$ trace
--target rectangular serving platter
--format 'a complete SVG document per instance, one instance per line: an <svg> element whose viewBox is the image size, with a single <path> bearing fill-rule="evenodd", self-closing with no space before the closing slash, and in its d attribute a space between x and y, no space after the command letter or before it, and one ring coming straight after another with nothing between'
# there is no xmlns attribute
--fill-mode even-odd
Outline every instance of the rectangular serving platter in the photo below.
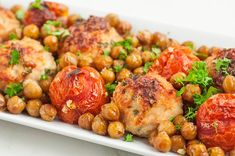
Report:
<svg viewBox="0 0 235 156"><path fill-rule="evenodd" d="M34 128L66 136L98 144L122 150L142 155L163 156L167 155L172 156L176 154L170 153L165 154L157 151L153 148L147 143L147 139L139 138L135 137L134 142L125 142L121 139L112 139L108 137L100 136L88 131L81 129L77 126L64 123L57 120L52 122L47 122L40 119L31 117L23 114L19 115L14 115L4 112L0 112L0 119L3 120L14 123ZM218 46L226 48L235 47L235 37L231 37L199 31L193 30L188 29L162 23L158 21L153 20L151 21L142 19L138 19L134 17L129 17L123 14L124 13L119 13L120 17L125 20L129 21L133 26L135 32L139 30L147 29L151 31L158 31L164 33L173 38L181 42L189 39L193 41L198 45ZM83 17L87 17L90 15L104 16L108 13L101 10L96 10L84 7L80 4L72 0L68 1L64 0L55 0L66 5L67 5L72 13L74 12L78 13ZM8 0L6 1L0 0L0 5L9 8L17 2L14 0ZM21 3L26 8L31 1L31 0L22 0Z"/></svg>

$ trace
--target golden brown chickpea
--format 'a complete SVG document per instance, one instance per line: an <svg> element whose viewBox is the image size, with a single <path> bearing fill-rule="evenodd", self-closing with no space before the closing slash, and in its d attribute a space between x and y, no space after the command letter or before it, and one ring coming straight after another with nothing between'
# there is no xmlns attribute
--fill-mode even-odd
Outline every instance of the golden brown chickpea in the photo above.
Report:
<svg viewBox="0 0 235 156"><path fill-rule="evenodd" d="M133 53L132 53L126 57L126 63L128 67L128 68L133 69L140 67L142 64L142 59L140 53L135 52Z"/></svg>
<svg viewBox="0 0 235 156"><path fill-rule="evenodd" d="M27 102L26 109L27 111L30 116L36 117L40 116L40 115L39 111L42 104L42 102L38 99L32 99L34 100L30 100Z"/></svg>
<svg viewBox="0 0 235 156"><path fill-rule="evenodd" d="M124 50L122 46L114 46L111 50L110 56L114 59L117 59L119 56L121 51L125 51Z"/></svg>
<svg viewBox="0 0 235 156"><path fill-rule="evenodd" d="M171 148L172 144L170 137L168 136L166 132L162 131L163 132L160 132L156 135L151 135L150 138L150 142L153 146L156 149L161 152L169 152Z"/></svg>
<svg viewBox="0 0 235 156"><path fill-rule="evenodd" d="M173 123L175 124L173 125L180 125L181 128L185 122L187 122L186 118L182 115L177 115L174 119Z"/></svg>
<svg viewBox="0 0 235 156"><path fill-rule="evenodd" d="M191 140L187 142L187 146L194 144L200 144L202 142L198 141L200 140L194 139L192 140Z"/></svg>
<svg viewBox="0 0 235 156"><path fill-rule="evenodd" d="M209 54L209 56L213 54L214 53L220 52L219 51L223 48L215 47L211 47L208 52Z"/></svg>
<svg viewBox="0 0 235 156"><path fill-rule="evenodd" d="M229 152L229 156L235 156L235 148Z"/></svg>
<svg viewBox="0 0 235 156"><path fill-rule="evenodd" d="M80 19L81 19L81 16L78 14L72 14L68 16L68 22L67 20L68 26L70 26L74 24Z"/></svg>
<svg viewBox="0 0 235 156"><path fill-rule="evenodd" d="M203 45L203 47L202 45L199 49L198 47L197 54L197 58L198 56L201 60L205 60L209 55L209 48L208 47Z"/></svg>
<svg viewBox="0 0 235 156"><path fill-rule="evenodd" d="M131 24L129 22L125 21L120 21L117 26L116 28L119 34L124 35L130 32L132 28Z"/></svg>
<svg viewBox="0 0 235 156"><path fill-rule="evenodd" d="M45 46L49 47L49 51L53 53L57 51L58 49L58 38L56 36L50 35L46 37L45 37L43 42Z"/></svg>
<svg viewBox="0 0 235 156"><path fill-rule="evenodd" d="M27 37L29 37L33 39L37 39L39 36L39 29L36 25L32 24L25 26L23 30L23 35Z"/></svg>
<svg viewBox="0 0 235 156"><path fill-rule="evenodd" d="M201 144L194 144L187 146L187 154L190 156L208 156L207 150L205 145L200 143Z"/></svg>
<svg viewBox="0 0 235 156"><path fill-rule="evenodd" d="M152 52L148 51L145 51L141 53L142 59L144 63L153 61L154 59L154 54Z"/></svg>
<svg viewBox="0 0 235 156"><path fill-rule="evenodd" d="M70 52L68 52L64 54L60 57L59 62L59 66L62 68L67 67L65 66L73 65L77 66L78 62L77 57L76 55Z"/></svg>
<svg viewBox="0 0 235 156"><path fill-rule="evenodd" d="M139 67L137 68L132 72L136 75L143 75L144 73L143 67Z"/></svg>
<svg viewBox="0 0 235 156"><path fill-rule="evenodd" d="M105 83L113 83L115 79L115 73L110 69L105 68L101 71L101 75L102 77L105 81Z"/></svg>
<svg viewBox="0 0 235 156"><path fill-rule="evenodd" d="M181 135L175 135L171 137L172 146L171 147L171 151L176 152L180 149L185 149L186 147L186 143L184 139Z"/></svg>
<svg viewBox="0 0 235 156"><path fill-rule="evenodd" d="M196 125L195 125L191 122L185 122L181 128L181 135L187 140L192 140L196 138L197 133L197 129Z"/></svg>
<svg viewBox="0 0 235 156"><path fill-rule="evenodd" d="M139 44L139 41L137 37L136 36L133 36L126 38L129 39L132 41L132 47L136 48Z"/></svg>
<svg viewBox="0 0 235 156"><path fill-rule="evenodd" d="M56 31L56 30L55 26L51 25L46 25L48 26L43 25L40 30L41 35L40 33L41 37L45 38L46 36L51 35L47 32L52 32Z"/></svg>
<svg viewBox="0 0 235 156"><path fill-rule="evenodd" d="M173 123L167 120L164 121L163 121L159 124L158 128L158 132L164 131L169 135L167 136L171 136L175 134L176 133L176 129Z"/></svg>
<svg viewBox="0 0 235 156"><path fill-rule="evenodd" d="M93 62L92 56L83 54L80 54L78 57L78 66L81 67L87 66L91 66Z"/></svg>
<svg viewBox="0 0 235 156"><path fill-rule="evenodd" d="M15 114L19 114L24 110L26 105L24 101L19 97L18 96L14 96L10 98L9 98L7 102L7 108L9 112Z"/></svg>
<svg viewBox="0 0 235 156"><path fill-rule="evenodd" d="M185 90L183 94L182 95L183 100L193 103L194 99L193 101L193 95L195 94L199 94L199 95L201 94L201 90L198 84L188 84L185 86Z"/></svg>
<svg viewBox="0 0 235 156"><path fill-rule="evenodd" d="M108 126L106 121L105 120L102 116L103 115L96 115L92 123L92 131L96 133L97 134L102 135L106 135L107 131L107 126Z"/></svg>
<svg viewBox="0 0 235 156"><path fill-rule="evenodd" d="M122 123L118 121L113 121L115 122L110 122L109 126L108 127L108 133L111 138L120 138L124 135L125 131L125 129L123 123Z"/></svg>
<svg viewBox="0 0 235 156"><path fill-rule="evenodd" d="M168 45L166 46L168 47L175 46L179 46L180 45L179 42L174 39L170 38L169 41Z"/></svg>
<svg viewBox="0 0 235 156"><path fill-rule="evenodd" d="M93 122L94 116L94 115L88 112L89 113L85 113L79 117L78 121L78 125L82 128L84 129L91 130L92 120Z"/></svg>
<svg viewBox="0 0 235 156"><path fill-rule="evenodd" d="M129 70L125 68L124 68L118 73L117 77L117 81L121 81L125 79L130 77L131 75L131 74L130 70Z"/></svg>
<svg viewBox="0 0 235 156"><path fill-rule="evenodd" d="M6 106L6 101L4 96L1 94L0 95L0 111L5 111L7 104Z"/></svg>
<svg viewBox="0 0 235 156"><path fill-rule="evenodd" d="M56 108L52 105L50 104L45 104L41 106L39 112L42 119L46 121L53 121L55 119L57 112Z"/></svg>
<svg viewBox="0 0 235 156"><path fill-rule="evenodd" d="M23 93L26 98L31 99L37 99L41 97L42 95L42 90L38 83L35 81L31 80L29 81L25 81L23 84Z"/></svg>
<svg viewBox="0 0 235 156"><path fill-rule="evenodd" d="M219 147L210 147L212 148L208 148L208 150L209 156L225 156L225 154L223 150L224 149L222 149Z"/></svg>
<svg viewBox="0 0 235 156"><path fill-rule="evenodd" d="M231 75L227 75L223 81L223 85L222 85L225 92L228 93L235 93L235 77Z"/></svg>
<svg viewBox="0 0 235 156"><path fill-rule="evenodd" d="M21 9L23 9L23 7L21 5L17 4L15 5L13 5L10 10L11 10L15 15L17 11Z"/></svg>
<svg viewBox="0 0 235 156"><path fill-rule="evenodd" d="M103 105L101 108L101 115L107 120L111 121L115 121L119 120L120 114L119 108L118 108L116 104L112 103L110 103Z"/></svg>
<svg viewBox="0 0 235 156"><path fill-rule="evenodd" d="M109 15L108 13L105 17L105 20L111 25L109 26L116 27L117 27L118 23L119 25L120 20L118 16L118 15L111 13Z"/></svg>
<svg viewBox="0 0 235 156"><path fill-rule="evenodd" d="M162 49L160 50L163 50L167 48L169 44L169 40L167 36L159 32L157 32L153 34L153 43L154 43L160 48Z"/></svg>
<svg viewBox="0 0 235 156"><path fill-rule="evenodd" d="M191 41L186 41L182 43L182 46L184 46L188 47L192 50L194 51L196 48L195 44Z"/></svg>
<svg viewBox="0 0 235 156"><path fill-rule="evenodd" d="M185 78L186 76L186 74L182 72L177 72L177 73L171 76L170 81L172 85L173 85L175 89L179 89L183 87L184 86L180 83L177 83L177 80L181 80Z"/></svg>
<svg viewBox="0 0 235 156"><path fill-rule="evenodd" d="M110 68L112 66L113 62L113 60L110 56L100 55L101 56L97 56L94 61L94 62L96 69L100 70L100 71L105 68Z"/></svg>
<svg viewBox="0 0 235 156"><path fill-rule="evenodd" d="M42 89L44 93L45 91L47 93L49 90L50 85L53 79L51 76L48 76L47 79L43 80L41 80L40 79L39 84Z"/></svg>
<svg viewBox="0 0 235 156"><path fill-rule="evenodd" d="M152 41L153 36L151 32L147 30L142 30L144 31L139 31L137 35L137 37L142 44L149 45L153 42Z"/></svg>
<svg viewBox="0 0 235 156"><path fill-rule="evenodd" d="M125 61L123 60L114 60L113 63L113 67L118 66L120 66L122 69L125 63Z"/></svg>

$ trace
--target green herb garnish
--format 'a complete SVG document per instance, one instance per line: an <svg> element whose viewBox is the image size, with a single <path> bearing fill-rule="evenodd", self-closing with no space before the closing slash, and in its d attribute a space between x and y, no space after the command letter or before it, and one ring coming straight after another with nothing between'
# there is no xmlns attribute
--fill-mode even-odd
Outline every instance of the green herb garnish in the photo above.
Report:
<svg viewBox="0 0 235 156"><path fill-rule="evenodd" d="M45 73L41 75L40 80L47 80L48 78L48 74Z"/></svg>
<svg viewBox="0 0 235 156"><path fill-rule="evenodd" d="M36 0L31 4L30 8L36 9L40 9L41 10L43 8L41 4L42 1L40 0Z"/></svg>
<svg viewBox="0 0 235 156"><path fill-rule="evenodd" d="M151 57L154 59L158 58L160 56L161 50L158 48L154 47L153 46L152 51L154 55Z"/></svg>
<svg viewBox="0 0 235 156"><path fill-rule="evenodd" d="M8 84L4 92L6 92L4 93L11 97L17 94L23 90L23 85L19 83L11 83L9 84Z"/></svg>
<svg viewBox="0 0 235 156"><path fill-rule="evenodd" d="M181 129L181 125L177 124L176 123L175 127L177 131L180 131Z"/></svg>
<svg viewBox="0 0 235 156"><path fill-rule="evenodd" d="M122 66L118 65L117 65L113 67L115 72L117 73L121 71L122 70Z"/></svg>
<svg viewBox="0 0 235 156"><path fill-rule="evenodd" d="M9 35L9 39L12 40L18 39L17 35L14 33L10 33Z"/></svg>
<svg viewBox="0 0 235 156"><path fill-rule="evenodd" d="M61 22L60 21L56 21L48 20L48 22L47 20L45 24L52 25L56 27L61 26Z"/></svg>
<svg viewBox="0 0 235 156"><path fill-rule="evenodd" d="M75 54L78 56L82 55L81 54L81 52L79 51Z"/></svg>
<svg viewBox="0 0 235 156"><path fill-rule="evenodd" d="M216 62L216 68L217 72L220 72L224 75L229 75L228 71L227 73L227 67L228 69L230 62L231 64L231 60L227 58L222 58L224 59L217 59Z"/></svg>
<svg viewBox="0 0 235 156"><path fill-rule="evenodd" d="M129 133L124 137L124 141L127 142L133 142L134 141L133 136L133 135Z"/></svg>
<svg viewBox="0 0 235 156"><path fill-rule="evenodd" d="M105 50L103 54L106 56L109 56L110 55L110 51L106 50Z"/></svg>
<svg viewBox="0 0 235 156"><path fill-rule="evenodd" d="M146 62L144 65L143 69L144 73L147 73L150 67L152 66L153 62Z"/></svg>
<svg viewBox="0 0 235 156"><path fill-rule="evenodd" d="M9 62L10 66L11 65L19 64L20 55L19 51L18 51L14 49L11 53L11 58Z"/></svg>
<svg viewBox="0 0 235 156"><path fill-rule="evenodd" d="M186 88L185 86L183 87L178 91L176 92L176 96L178 96L178 97L182 95L184 92Z"/></svg>
<svg viewBox="0 0 235 156"><path fill-rule="evenodd" d="M108 84L105 84L106 91L110 94L112 94L114 91L117 85L116 83L110 84L111 83L106 83Z"/></svg>
<svg viewBox="0 0 235 156"><path fill-rule="evenodd" d="M24 15L25 13L23 9L20 9L16 11L16 17L17 19L22 21L24 19Z"/></svg>
<svg viewBox="0 0 235 156"><path fill-rule="evenodd" d="M186 111L185 118L189 121L194 121L196 117L197 108L192 107L188 107Z"/></svg>
<svg viewBox="0 0 235 156"><path fill-rule="evenodd" d="M172 122L174 121L175 117L170 117L169 121Z"/></svg>
<svg viewBox="0 0 235 156"><path fill-rule="evenodd" d="M127 56L127 52L125 50L121 50L119 55L118 58L118 59L123 60L125 60Z"/></svg>
<svg viewBox="0 0 235 156"><path fill-rule="evenodd" d="M132 40L131 39L127 39L122 41L116 42L115 41L114 46L123 46L123 48L127 50L129 53L132 49Z"/></svg>

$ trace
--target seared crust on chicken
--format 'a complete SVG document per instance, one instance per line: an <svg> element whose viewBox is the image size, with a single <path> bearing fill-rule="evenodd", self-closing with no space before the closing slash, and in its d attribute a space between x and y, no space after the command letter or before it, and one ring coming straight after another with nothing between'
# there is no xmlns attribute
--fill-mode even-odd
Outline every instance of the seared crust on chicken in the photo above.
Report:
<svg viewBox="0 0 235 156"><path fill-rule="evenodd" d="M160 123L165 120L169 120L170 118L183 113L182 106L182 102L181 97L176 97L176 92L172 85L164 78L159 75L152 73L147 74L147 75L136 78L129 78L124 81L117 86L113 95L113 101L119 108L121 112L121 117L126 127L126 130L136 135L143 137L148 137L152 131L156 129L159 124Z"/></svg>
<svg viewBox="0 0 235 156"><path fill-rule="evenodd" d="M8 39L10 33L14 33L15 34L19 37L21 36L21 30L19 21L15 18L15 16L12 12L1 7L0 8L0 42L4 41Z"/></svg>
<svg viewBox="0 0 235 156"><path fill-rule="evenodd" d="M21 40L14 40L5 42L0 48L0 90L3 90L8 83L13 82L21 82L25 79L39 80L41 75L44 74L45 70L49 70L52 72L56 70L56 64L53 57L49 52L45 51L42 45L37 41L29 38L25 38ZM15 50L20 53L19 63L13 65L9 64L9 63L11 59L11 54L13 50Z"/></svg>

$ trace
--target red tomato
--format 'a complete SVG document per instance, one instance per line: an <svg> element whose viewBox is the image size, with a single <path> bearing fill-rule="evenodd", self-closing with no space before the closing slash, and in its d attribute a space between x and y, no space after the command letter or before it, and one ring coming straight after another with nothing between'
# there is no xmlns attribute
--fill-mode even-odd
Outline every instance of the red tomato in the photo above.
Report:
<svg viewBox="0 0 235 156"><path fill-rule="evenodd" d="M215 95L207 100L203 105L201 105L197 113L197 117L196 119L198 131L198 136L201 141L206 145L209 147L214 147L218 146L222 148L226 151L232 150L235 144L235 94L227 94L223 93L225 94L219 94Z"/></svg>
<svg viewBox="0 0 235 156"><path fill-rule="evenodd" d="M171 76L178 72L183 72L187 74L190 69L192 68L192 64L196 61L200 61L199 58L196 57L188 47L180 46L176 46L174 47L170 47L163 51L159 57L154 63L150 69L149 72L156 72L162 76L169 80Z"/></svg>
<svg viewBox="0 0 235 156"><path fill-rule="evenodd" d="M104 82L102 78L98 72L94 68L90 67L86 67L78 68L75 66L69 66L61 70L56 76L52 82L49 89L49 94L53 105L57 107L59 118L68 123L76 123L80 115L84 113L89 112L95 114L99 114L101 106L105 103L106 99L105 94Z"/></svg>

